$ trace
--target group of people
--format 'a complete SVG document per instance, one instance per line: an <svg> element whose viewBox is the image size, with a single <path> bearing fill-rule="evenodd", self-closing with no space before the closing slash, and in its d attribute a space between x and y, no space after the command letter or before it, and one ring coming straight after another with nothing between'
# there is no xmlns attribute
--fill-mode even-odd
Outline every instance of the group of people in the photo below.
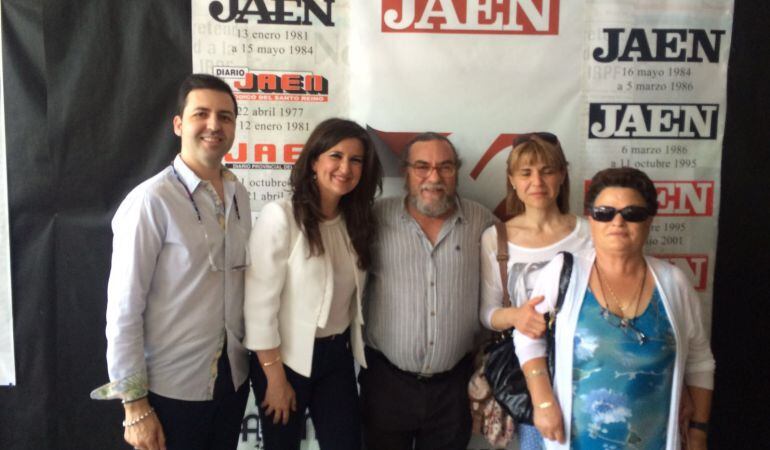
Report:
<svg viewBox="0 0 770 450"><path fill-rule="evenodd" d="M220 162L233 144L238 107L229 86L214 76L193 74L180 87L173 131L181 138L181 151L169 167L132 190L113 218L114 243L107 306L108 369L111 382L93 391L92 398L123 400L125 440L136 449L235 449L251 384L258 406L264 449L299 449L308 409L321 449L465 449L472 433L467 387L473 367L473 349L481 324L493 330L513 329L517 353L524 369L534 408L534 426L519 426L522 448L608 448L677 449L684 440L693 449L705 449L714 366L699 302L686 278L674 267L642 253L657 206L655 188L647 176L635 169L607 169L595 175L587 195L588 220L569 213L569 182L566 159L556 136L546 133L523 134L514 143L507 164L508 287L514 306L503 308L494 215L484 207L457 194L459 154L447 137L431 132L416 135L400 153L406 195L375 200L382 186L382 168L367 131L352 121L334 118L322 122L313 130L290 174L291 196L265 205L252 229L248 192ZM564 305L554 312L562 251L575 252L575 263ZM545 368L545 312L556 320L556 369L553 381Z"/></svg>

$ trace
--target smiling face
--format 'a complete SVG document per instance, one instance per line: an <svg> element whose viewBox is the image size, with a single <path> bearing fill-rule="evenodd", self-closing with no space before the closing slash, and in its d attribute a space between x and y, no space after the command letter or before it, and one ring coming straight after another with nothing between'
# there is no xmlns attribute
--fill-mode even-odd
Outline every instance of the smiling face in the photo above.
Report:
<svg viewBox="0 0 770 450"><path fill-rule="evenodd" d="M599 222L589 216L592 238L597 252L602 252L632 254L641 254L650 230L652 215L642 222L627 222L620 214L616 214L610 222ZM594 201L594 207L606 206L613 207L619 210L632 205L646 208L647 206L644 199L640 193L634 189L621 187L607 187L600 192Z"/></svg>
<svg viewBox="0 0 770 450"><path fill-rule="evenodd" d="M341 197L353 191L360 181L364 160L364 148L362 142L356 138L346 138L322 153L318 157L312 164L312 169L315 175L315 181L318 188L322 204L330 207L335 211Z"/></svg>
<svg viewBox="0 0 770 450"><path fill-rule="evenodd" d="M514 189L518 198L527 208L542 209L557 208L557 201L565 176L564 172L542 161L534 155L521 157L515 166L510 168L509 182Z"/></svg>
<svg viewBox="0 0 770 450"><path fill-rule="evenodd" d="M183 113L174 117L173 122L175 134L181 137L181 150L182 158L189 167L198 174L202 171L220 168L222 159L232 146L235 132L235 120L236 116L232 99L227 93L208 89L194 89L188 93Z"/></svg>
<svg viewBox="0 0 770 450"><path fill-rule="evenodd" d="M409 148L409 159L406 174L406 183L409 193L410 204L420 213L430 217L439 217L453 211L457 180L456 170L452 175L442 176L439 172L438 168L445 165L456 167L457 163L454 152L448 143L440 140L417 141ZM434 167L426 176L418 176L414 166L427 165Z"/></svg>

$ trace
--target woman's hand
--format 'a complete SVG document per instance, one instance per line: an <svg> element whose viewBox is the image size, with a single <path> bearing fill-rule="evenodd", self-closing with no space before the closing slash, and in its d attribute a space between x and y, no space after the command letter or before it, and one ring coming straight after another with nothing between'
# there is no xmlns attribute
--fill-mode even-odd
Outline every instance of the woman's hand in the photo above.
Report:
<svg viewBox="0 0 770 450"><path fill-rule="evenodd" d="M135 424L124 429L124 440L135 449L148 450L166 450L165 439L162 427L156 414L153 413ZM129 423L148 412L151 407L146 398L137 401L125 404L125 422Z"/></svg>
<svg viewBox="0 0 770 450"><path fill-rule="evenodd" d="M557 401L554 399L548 402L533 405L533 421L535 426L544 438L553 441L557 441L564 444L565 440L564 429L562 417L562 412ZM551 403L546 407L542 407L546 403Z"/></svg>
<svg viewBox="0 0 770 450"><path fill-rule="evenodd" d="M273 423L276 424L280 422L285 425L288 423L290 412L296 412L296 398L295 393L291 385L288 381L281 367L280 373L269 375L267 377L267 384L264 401L260 404L264 410L266 416L273 414Z"/></svg>
<svg viewBox="0 0 770 450"><path fill-rule="evenodd" d="M687 430L686 439L683 443L682 448L688 450L707 450L707 434L701 430L691 428Z"/></svg>
<svg viewBox="0 0 770 450"><path fill-rule="evenodd" d="M543 315L536 311L535 307L545 299L542 295L528 300L525 304L518 308L513 307L509 308L510 312L510 319L513 327L521 333L533 339L540 338L544 333L546 329L546 323Z"/></svg>

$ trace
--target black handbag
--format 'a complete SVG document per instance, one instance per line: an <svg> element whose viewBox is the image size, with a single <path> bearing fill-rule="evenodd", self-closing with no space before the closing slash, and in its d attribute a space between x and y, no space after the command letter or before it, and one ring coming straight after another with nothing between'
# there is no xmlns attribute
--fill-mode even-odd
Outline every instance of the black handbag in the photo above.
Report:
<svg viewBox="0 0 770 450"><path fill-rule="evenodd" d="M506 330L497 334L496 338L486 347L486 357L484 363L484 373L496 400L517 423L532 424L532 405L524 374L515 352L511 330ZM571 275L573 263L573 255L568 252L562 252L564 261L560 275L557 301L553 314L546 314L546 321L548 325L546 330L547 362L551 380L553 380L555 361L555 317L562 306ZM511 307L511 301L507 286L507 262L509 258L505 225L497 222L498 246L498 260L503 290L503 307Z"/></svg>

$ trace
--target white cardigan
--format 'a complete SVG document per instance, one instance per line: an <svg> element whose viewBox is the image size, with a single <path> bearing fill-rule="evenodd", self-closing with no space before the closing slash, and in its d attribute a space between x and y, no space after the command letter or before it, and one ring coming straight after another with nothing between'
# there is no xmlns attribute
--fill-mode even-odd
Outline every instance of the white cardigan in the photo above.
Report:
<svg viewBox="0 0 770 450"><path fill-rule="evenodd" d="M666 450L680 450L678 419L680 395L684 385L712 389L715 364L711 350L708 335L702 320L702 304L685 275L677 268L671 264L652 257L646 257L674 333L676 344L676 355L668 420ZM595 256L595 250L586 250L575 255L573 271L562 309L557 316L556 327L556 360L554 392L562 410L566 443L545 440L546 449L569 449L571 432L573 341L579 315ZM545 300L536 307L541 312L552 310L558 293L558 282L564 256L559 255L544 268L536 283L532 296L545 295ZM532 339L515 331L514 340L517 355L521 363L546 355L545 339Z"/></svg>
<svg viewBox="0 0 770 450"><path fill-rule="evenodd" d="M290 199L283 199L264 206L250 236L249 245L251 265L246 269L244 307L245 335L243 345L252 351L263 350L279 347L282 361L297 373L307 377L311 374L313 350L317 328L326 327L333 291L333 267L328 252L318 256L310 256L309 242L294 219ZM357 268L355 255L350 267L355 267L355 306L351 306L353 320L350 325L351 347L354 357L361 366L366 367L363 348L362 331L363 320L361 302L366 273Z"/></svg>

